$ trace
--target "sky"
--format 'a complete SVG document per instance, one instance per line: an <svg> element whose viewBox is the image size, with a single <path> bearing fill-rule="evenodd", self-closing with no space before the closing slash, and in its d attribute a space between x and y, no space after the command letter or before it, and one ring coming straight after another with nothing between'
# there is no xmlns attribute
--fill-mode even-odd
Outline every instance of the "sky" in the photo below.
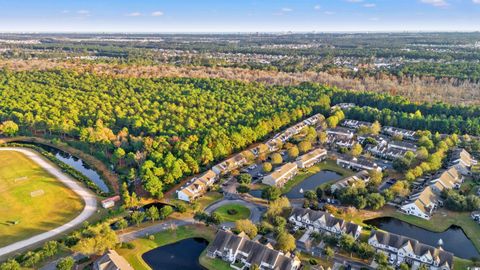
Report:
<svg viewBox="0 0 480 270"><path fill-rule="evenodd" d="M189 33L200 32L283 32L287 31L300 32L338 32L393 31L480 31L480 0L288 0L129 0L0 0L0 32L141 32L148 33L185 32Z"/></svg>

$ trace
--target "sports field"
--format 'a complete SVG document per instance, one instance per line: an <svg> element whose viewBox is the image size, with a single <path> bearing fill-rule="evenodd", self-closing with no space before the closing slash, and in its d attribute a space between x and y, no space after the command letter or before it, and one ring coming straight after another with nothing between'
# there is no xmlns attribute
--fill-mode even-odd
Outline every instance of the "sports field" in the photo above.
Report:
<svg viewBox="0 0 480 270"><path fill-rule="evenodd" d="M14 151L0 151L0 247L19 241L60 226L76 217L83 210L83 200L75 193L47 172L44 169L21 153Z"/></svg>

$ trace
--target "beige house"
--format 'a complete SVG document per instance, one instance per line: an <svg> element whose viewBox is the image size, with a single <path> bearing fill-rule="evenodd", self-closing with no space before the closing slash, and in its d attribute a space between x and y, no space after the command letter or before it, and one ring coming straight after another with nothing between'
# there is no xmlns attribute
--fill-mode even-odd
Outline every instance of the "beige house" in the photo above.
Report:
<svg viewBox="0 0 480 270"><path fill-rule="evenodd" d="M209 187L213 185L217 178L217 174L212 170L209 170L197 178L194 178L183 187L177 191L177 195L178 199L189 202L193 202L192 201L206 193Z"/></svg>
<svg viewBox="0 0 480 270"><path fill-rule="evenodd" d="M263 178L262 183L271 186L283 187L285 183L291 179L291 178L297 174L298 170L297 164L292 162L289 162L276 169L275 171L268 175Z"/></svg>
<svg viewBox="0 0 480 270"><path fill-rule="evenodd" d="M106 253L94 262L93 267L94 270L134 270L134 268L121 256L114 250L108 250Z"/></svg>
<svg viewBox="0 0 480 270"><path fill-rule="evenodd" d="M316 164L317 163L322 161L326 159L327 155L327 150L322 148L318 148L316 149L311 151L297 158L296 162L299 169L300 168L308 168Z"/></svg>

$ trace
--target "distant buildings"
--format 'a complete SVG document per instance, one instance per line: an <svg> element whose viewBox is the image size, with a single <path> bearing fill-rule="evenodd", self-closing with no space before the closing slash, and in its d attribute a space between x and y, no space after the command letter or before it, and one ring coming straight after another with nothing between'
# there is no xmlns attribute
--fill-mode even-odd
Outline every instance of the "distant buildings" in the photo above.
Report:
<svg viewBox="0 0 480 270"><path fill-rule="evenodd" d="M209 187L213 185L217 178L217 174L212 170L209 170L197 178L194 178L191 180L183 187L179 190L177 192L178 199L185 201L190 202L203 195L207 191Z"/></svg>
<svg viewBox="0 0 480 270"><path fill-rule="evenodd" d="M121 256L114 250L108 250L106 253L96 260L93 264L93 269L96 270L134 270L134 268Z"/></svg>
<svg viewBox="0 0 480 270"><path fill-rule="evenodd" d="M289 162L279 167L273 172L268 175L264 176L262 183L271 186L283 187L285 183L291 179L291 178L297 174L298 170L297 163Z"/></svg>
<svg viewBox="0 0 480 270"><path fill-rule="evenodd" d="M329 233L338 236L344 235L344 234L353 236L356 240L359 237L362 229L362 227L354 223L345 221L345 220L335 217L329 213L321 211L317 211L309 209L299 208L293 208L292 212L288 220L297 227L303 227L308 229L312 231Z"/></svg>
<svg viewBox="0 0 480 270"><path fill-rule="evenodd" d="M392 136L400 136L405 139L412 140L416 140L415 136L417 132L413 131L404 129L388 126L384 126L381 131L385 134Z"/></svg>
<svg viewBox="0 0 480 270"><path fill-rule="evenodd" d="M316 149L311 151L297 158L296 162L299 169L300 168L308 168L314 165L319 162L324 161L327 157L327 149L318 148Z"/></svg>
<svg viewBox="0 0 480 270"><path fill-rule="evenodd" d="M437 248L421 243L417 240L402 236L382 231L372 230L368 240L368 243L379 251L387 254L390 262L397 265L403 262L411 264L413 269L417 269L420 265L424 264L431 270L448 270L453 269L453 254L445 251L441 248Z"/></svg>
<svg viewBox="0 0 480 270"><path fill-rule="evenodd" d="M372 170L382 171L382 168L377 165L377 164L363 157L338 156L340 157L337 157L337 165L338 165L345 168L354 170L358 171L365 170L369 171Z"/></svg>
<svg viewBox="0 0 480 270"><path fill-rule="evenodd" d="M207 249L207 255L211 258L220 258L225 261L231 263L231 267L238 269L249 269L253 264L264 270L295 270L300 269L301 263L297 257L274 250L270 244L264 245L251 240L243 233L236 235L230 232L219 230L217 233L215 238Z"/></svg>
<svg viewBox="0 0 480 270"><path fill-rule="evenodd" d="M408 142L400 141L392 141L382 137L378 138L378 144L369 146L365 149L371 153L375 156L380 158L389 160L393 160L404 157L408 151L415 153L417 149L416 145Z"/></svg>

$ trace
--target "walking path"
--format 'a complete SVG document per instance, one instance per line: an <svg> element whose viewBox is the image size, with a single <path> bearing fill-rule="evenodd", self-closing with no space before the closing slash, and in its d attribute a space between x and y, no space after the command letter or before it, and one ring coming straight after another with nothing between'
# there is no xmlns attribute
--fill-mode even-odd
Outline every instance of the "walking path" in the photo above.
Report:
<svg viewBox="0 0 480 270"><path fill-rule="evenodd" d="M119 234L119 238L121 242L127 242L132 241L138 238L140 238L170 229L173 225L178 227L197 223L195 220L191 219L185 219L181 220L173 219L144 228L135 231Z"/></svg>
<svg viewBox="0 0 480 270"><path fill-rule="evenodd" d="M81 197L83 198L85 205L83 210L76 218L61 226L47 232L39 234L25 240L19 241L13 244L0 248L0 256L5 255L46 240L82 224L86 220L93 214L94 214L97 208L97 202L96 197L89 192L89 191L76 181L62 172L56 167L47 162L37 153L31 150L23 148L0 148L0 151L16 151L21 153L28 157L71 189Z"/></svg>

